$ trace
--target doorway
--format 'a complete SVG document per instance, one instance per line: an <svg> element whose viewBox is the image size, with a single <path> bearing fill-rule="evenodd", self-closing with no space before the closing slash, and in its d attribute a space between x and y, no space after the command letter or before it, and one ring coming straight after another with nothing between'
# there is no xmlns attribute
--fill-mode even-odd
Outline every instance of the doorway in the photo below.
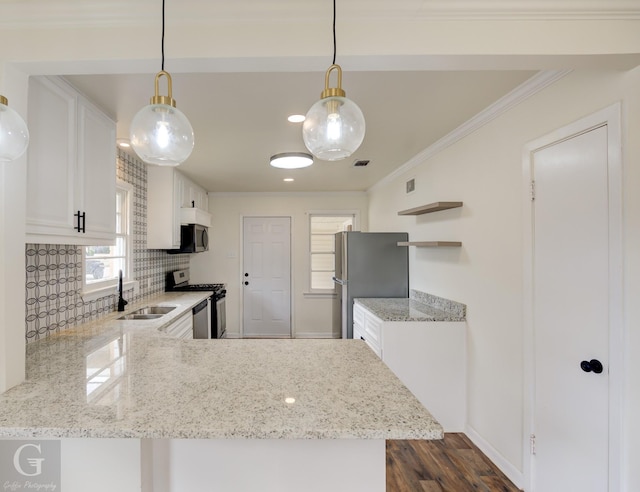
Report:
<svg viewBox="0 0 640 492"><path fill-rule="evenodd" d="M284 338L291 338L291 217L243 217L243 276L242 280L243 296L243 337Z"/></svg>
<svg viewBox="0 0 640 492"><path fill-rule="evenodd" d="M621 383L618 370L623 364L623 349L621 343L621 287L622 283L620 119L620 106L615 105L533 142L525 148L524 169L527 191L525 214L525 315L526 369L525 440L526 444L525 473L526 490L540 492L575 490L598 492L618 490L621 441L620 435Z"/></svg>

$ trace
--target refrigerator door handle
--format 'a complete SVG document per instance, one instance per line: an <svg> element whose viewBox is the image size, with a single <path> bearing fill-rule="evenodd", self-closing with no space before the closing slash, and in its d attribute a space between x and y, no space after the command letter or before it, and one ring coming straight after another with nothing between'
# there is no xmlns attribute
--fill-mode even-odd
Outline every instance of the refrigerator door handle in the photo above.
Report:
<svg viewBox="0 0 640 492"><path fill-rule="evenodd" d="M336 283L340 285L346 285L348 281L339 279L334 276L335 277L331 277L335 284Z"/></svg>

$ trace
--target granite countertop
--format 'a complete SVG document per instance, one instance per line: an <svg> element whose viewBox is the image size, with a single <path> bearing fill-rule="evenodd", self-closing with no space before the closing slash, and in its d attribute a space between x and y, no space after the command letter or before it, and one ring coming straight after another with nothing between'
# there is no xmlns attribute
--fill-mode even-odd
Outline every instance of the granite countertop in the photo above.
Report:
<svg viewBox="0 0 640 492"><path fill-rule="evenodd" d="M446 311L426 304L415 299L407 298L356 298L354 302L361 305L383 321L459 321L465 321L464 313Z"/></svg>
<svg viewBox="0 0 640 492"><path fill-rule="evenodd" d="M443 437L441 426L375 354L360 340L305 339L245 340L177 340L162 334L162 329L171 321L116 321L115 314L102 322L92 322L27 345L27 381L0 396L0 437L194 438L369 439L438 439ZM196 303L192 294L167 294L145 304Z"/></svg>
<svg viewBox="0 0 640 492"><path fill-rule="evenodd" d="M54 336L77 336L79 332L84 337L90 336L91 333L100 333L106 330L117 329L142 335L161 336L170 336L165 333L166 328L183 315L188 312L201 301L211 296L213 292L200 291L196 292L168 292L139 301L134 304L129 304L126 310L122 312L115 312L99 320L82 324L64 331ZM173 306L176 308L160 318L145 320L118 320L119 317L147 306ZM27 347L27 357L29 357L29 350L38 350L31 342Z"/></svg>

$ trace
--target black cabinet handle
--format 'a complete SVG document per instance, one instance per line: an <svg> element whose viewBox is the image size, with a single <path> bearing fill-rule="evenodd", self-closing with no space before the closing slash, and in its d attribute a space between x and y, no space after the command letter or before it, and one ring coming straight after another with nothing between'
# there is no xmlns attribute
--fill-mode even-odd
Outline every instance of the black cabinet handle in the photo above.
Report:
<svg viewBox="0 0 640 492"><path fill-rule="evenodd" d="M249 285L249 283L250 282L246 281L245 280L244 285Z"/></svg>
<svg viewBox="0 0 640 492"><path fill-rule="evenodd" d="M581 369L585 372L592 372L596 374L599 374L603 372L603 365L598 359L593 359L589 361L582 361L580 364Z"/></svg>
<svg viewBox="0 0 640 492"><path fill-rule="evenodd" d="M366 341L364 337L362 336L359 338L364 341Z"/></svg>
<svg viewBox="0 0 640 492"><path fill-rule="evenodd" d="M247 277L250 275L247 273L245 273L244 276Z"/></svg>
<svg viewBox="0 0 640 492"><path fill-rule="evenodd" d="M73 228L79 232L86 233L85 227L86 221L86 212L82 212L82 213L78 210L76 214L73 216L77 218L77 226Z"/></svg>

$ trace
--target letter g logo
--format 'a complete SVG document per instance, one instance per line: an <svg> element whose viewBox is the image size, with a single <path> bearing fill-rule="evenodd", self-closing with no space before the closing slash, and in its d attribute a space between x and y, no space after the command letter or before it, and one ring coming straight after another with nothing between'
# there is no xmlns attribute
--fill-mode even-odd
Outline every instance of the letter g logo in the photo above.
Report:
<svg viewBox="0 0 640 492"><path fill-rule="evenodd" d="M20 458L21 454L24 449L29 447L37 449L38 453L41 454L41 447L42 446L30 443L28 443L19 447L14 454L13 464L17 472L24 476L36 476L42 474L42 463L44 460L44 458L27 458L26 460L29 465L33 468L35 468L35 472L31 473L28 473L24 471L20 463Z"/></svg>

